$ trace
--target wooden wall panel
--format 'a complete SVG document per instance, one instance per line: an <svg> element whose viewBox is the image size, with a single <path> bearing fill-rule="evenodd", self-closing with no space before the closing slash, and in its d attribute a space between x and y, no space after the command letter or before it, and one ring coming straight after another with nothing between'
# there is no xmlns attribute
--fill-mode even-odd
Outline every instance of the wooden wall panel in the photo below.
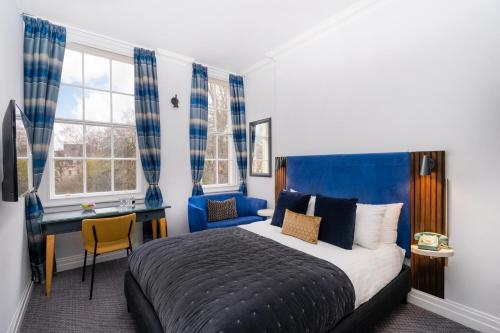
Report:
<svg viewBox="0 0 500 333"><path fill-rule="evenodd" d="M445 151L433 151L431 152L417 152L411 153L411 228L412 244L418 243L412 238L415 233L423 231L428 231L446 234L446 211L445 194L446 179L445 172ZM445 259L441 258L431 259L430 257L411 254L412 282L413 288L420 290L438 297L444 298L444 271ZM420 176L420 166L423 155L429 155L436 163L435 167L430 176Z"/></svg>
<svg viewBox="0 0 500 333"><path fill-rule="evenodd" d="M275 203L276 203L280 192L286 188L286 164L287 158L285 157L275 157Z"/></svg>

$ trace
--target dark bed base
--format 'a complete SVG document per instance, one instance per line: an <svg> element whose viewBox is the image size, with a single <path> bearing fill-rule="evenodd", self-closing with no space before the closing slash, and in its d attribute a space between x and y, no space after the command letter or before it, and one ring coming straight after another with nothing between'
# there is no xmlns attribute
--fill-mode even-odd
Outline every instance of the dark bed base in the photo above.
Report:
<svg viewBox="0 0 500 333"><path fill-rule="evenodd" d="M328 333L359 332L367 332L380 319L386 315L399 304L402 302L406 302L406 298L411 289L411 272L409 267L404 265L398 276L367 302L358 307L354 312L346 317L333 329ZM125 275L125 293L127 301L127 308L132 314L136 322L139 332L158 333L164 332L160 322L152 306L143 293L140 287L128 270Z"/></svg>

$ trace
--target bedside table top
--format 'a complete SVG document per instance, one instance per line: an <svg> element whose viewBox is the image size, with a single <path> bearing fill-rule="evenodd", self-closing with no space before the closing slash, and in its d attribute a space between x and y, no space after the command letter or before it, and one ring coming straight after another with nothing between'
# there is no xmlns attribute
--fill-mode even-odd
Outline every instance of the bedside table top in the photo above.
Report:
<svg viewBox="0 0 500 333"><path fill-rule="evenodd" d="M433 258L444 257L452 257L454 254L454 249L442 249L438 251L426 250L420 249L419 250L418 245L413 244L415 245L411 245L411 252L420 255L428 256Z"/></svg>
<svg viewBox="0 0 500 333"><path fill-rule="evenodd" d="M264 217L272 217L274 213L274 209L261 209L257 211L257 213L258 215Z"/></svg>

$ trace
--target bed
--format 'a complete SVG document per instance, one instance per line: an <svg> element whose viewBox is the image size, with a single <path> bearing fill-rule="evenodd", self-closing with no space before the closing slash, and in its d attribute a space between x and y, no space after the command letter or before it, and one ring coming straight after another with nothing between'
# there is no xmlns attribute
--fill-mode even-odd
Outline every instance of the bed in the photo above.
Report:
<svg viewBox="0 0 500 333"><path fill-rule="evenodd" d="M297 190L341 197L359 197L361 202L376 204L403 202L405 206L401 213L397 244L384 244L374 251L355 246L349 251L323 242L313 245L282 234L279 227L271 226L268 220L239 227L205 231L150 242L137 249L129 259L129 269L125 277L125 292L128 306L142 332L342 332L365 331L382 316L407 297L410 287L410 269L403 265L404 255L409 256L409 185L410 169L408 153L302 156L287 158L287 184Z"/></svg>

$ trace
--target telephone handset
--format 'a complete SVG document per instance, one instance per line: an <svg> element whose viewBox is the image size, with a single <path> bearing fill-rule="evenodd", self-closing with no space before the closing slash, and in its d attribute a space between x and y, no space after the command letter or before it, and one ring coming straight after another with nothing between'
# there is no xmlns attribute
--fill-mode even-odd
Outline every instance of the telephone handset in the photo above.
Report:
<svg viewBox="0 0 500 333"><path fill-rule="evenodd" d="M418 241L418 248L425 250L438 251L441 249L449 248L448 243L448 237L437 233L429 232L419 232L414 235L414 239Z"/></svg>

